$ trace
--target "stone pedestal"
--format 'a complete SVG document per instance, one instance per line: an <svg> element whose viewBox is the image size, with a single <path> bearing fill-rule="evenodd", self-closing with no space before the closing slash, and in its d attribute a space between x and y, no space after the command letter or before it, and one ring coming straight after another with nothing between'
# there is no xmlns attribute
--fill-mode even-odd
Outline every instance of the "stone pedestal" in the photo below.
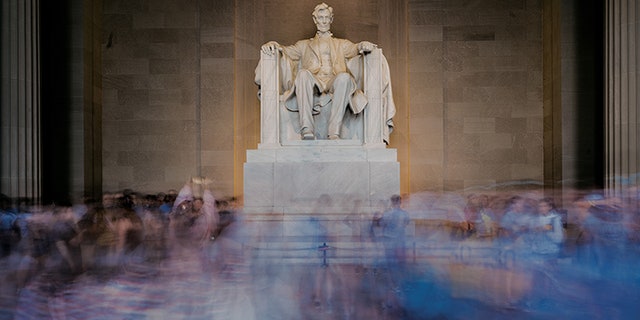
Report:
<svg viewBox="0 0 640 320"><path fill-rule="evenodd" d="M285 105L286 97L283 93L291 88L291 66L287 58L279 54L270 55L262 53L259 65L256 69L256 83L260 85L261 129L260 143L257 150L248 150L244 171L244 211L246 219L261 222L255 224L258 235L295 237L300 236L314 243L322 243L336 237L361 237L370 224L374 212L383 212L391 195L400 193L399 166L396 149L386 149L395 109L392 96L387 62L379 48L369 53L350 59L346 63L357 84L357 89L363 91L366 98L366 108L356 111L350 108L345 113L340 132L341 140L327 140L327 113L333 103L324 104L321 112L314 116L316 140L300 140L299 113L290 111Z"/></svg>
<svg viewBox="0 0 640 320"><path fill-rule="evenodd" d="M377 148L368 148L348 140L316 140L314 141L300 141L298 145L276 148L262 148L247 151L247 161L244 166L244 211L249 216L259 214L292 216L339 215L349 214L355 211L373 212L370 210L380 210L381 203L400 191L399 166L395 149Z"/></svg>

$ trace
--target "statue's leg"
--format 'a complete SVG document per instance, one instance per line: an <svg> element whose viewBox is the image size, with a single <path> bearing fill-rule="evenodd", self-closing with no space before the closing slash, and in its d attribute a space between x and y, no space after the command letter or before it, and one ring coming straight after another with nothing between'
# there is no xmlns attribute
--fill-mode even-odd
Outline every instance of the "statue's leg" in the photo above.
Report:
<svg viewBox="0 0 640 320"><path fill-rule="evenodd" d="M298 72L295 81L296 91L295 91L299 114L302 139L309 140L314 139L314 125L312 109L313 111L313 103L315 80L311 72L303 69Z"/></svg>
<svg viewBox="0 0 640 320"><path fill-rule="evenodd" d="M354 90L356 85L352 77L347 73L339 73L332 82L332 91L333 95L328 127L328 135L329 139L340 139L340 131L346 108L350 100L350 95Z"/></svg>

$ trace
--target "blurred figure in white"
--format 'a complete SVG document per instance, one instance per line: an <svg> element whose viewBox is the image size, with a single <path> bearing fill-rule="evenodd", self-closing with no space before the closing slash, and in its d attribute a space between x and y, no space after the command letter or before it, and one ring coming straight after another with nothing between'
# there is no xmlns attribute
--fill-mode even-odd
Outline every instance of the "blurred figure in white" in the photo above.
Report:
<svg viewBox="0 0 640 320"><path fill-rule="evenodd" d="M186 183L179 193L174 203L172 211L170 215L169 230L169 244L172 248L177 250L188 249L202 249L210 239L212 233L218 225L218 219L216 209L215 199L208 186L213 182L207 178L195 177Z"/></svg>

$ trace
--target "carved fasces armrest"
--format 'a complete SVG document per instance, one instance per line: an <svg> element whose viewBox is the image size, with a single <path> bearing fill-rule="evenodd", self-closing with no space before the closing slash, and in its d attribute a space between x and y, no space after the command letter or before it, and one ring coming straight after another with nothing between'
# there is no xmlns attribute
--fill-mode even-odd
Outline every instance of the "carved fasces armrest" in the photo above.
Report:
<svg viewBox="0 0 640 320"><path fill-rule="evenodd" d="M279 145L279 140L278 133L279 129L278 118L278 108L280 96L280 79L278 64L281 58L279 53L271 55L261 51L260 60L256 69L254 82L259 86L258 95L260 100L261 114L261 145L274 146Z"/></svg>
<svg viewBox="0 0 640 320"><path fill-rule="evenodd" d="M284 57L282 53L277 51L273 54L269 54L262 52L260 54L260 59L255 71L254 83L258 85L261 90L264 87L271 87L272 84L278 86L280 93L292 87L293 79L293 74L295 67L295 63Z"/></svg>

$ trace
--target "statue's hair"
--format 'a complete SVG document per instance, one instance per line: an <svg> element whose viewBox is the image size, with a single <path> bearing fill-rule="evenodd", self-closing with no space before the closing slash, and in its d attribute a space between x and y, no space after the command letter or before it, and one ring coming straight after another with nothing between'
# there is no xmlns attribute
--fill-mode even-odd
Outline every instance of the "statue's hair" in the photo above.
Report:
<svg viewBox="0 0 640 320"><path fill-rule="evenodd" d="M314 9L312 16L316 17L320 10L328 10L330 13L331 17L333 17L333 8L323 2L323 3L317 5Z"/></svg>

